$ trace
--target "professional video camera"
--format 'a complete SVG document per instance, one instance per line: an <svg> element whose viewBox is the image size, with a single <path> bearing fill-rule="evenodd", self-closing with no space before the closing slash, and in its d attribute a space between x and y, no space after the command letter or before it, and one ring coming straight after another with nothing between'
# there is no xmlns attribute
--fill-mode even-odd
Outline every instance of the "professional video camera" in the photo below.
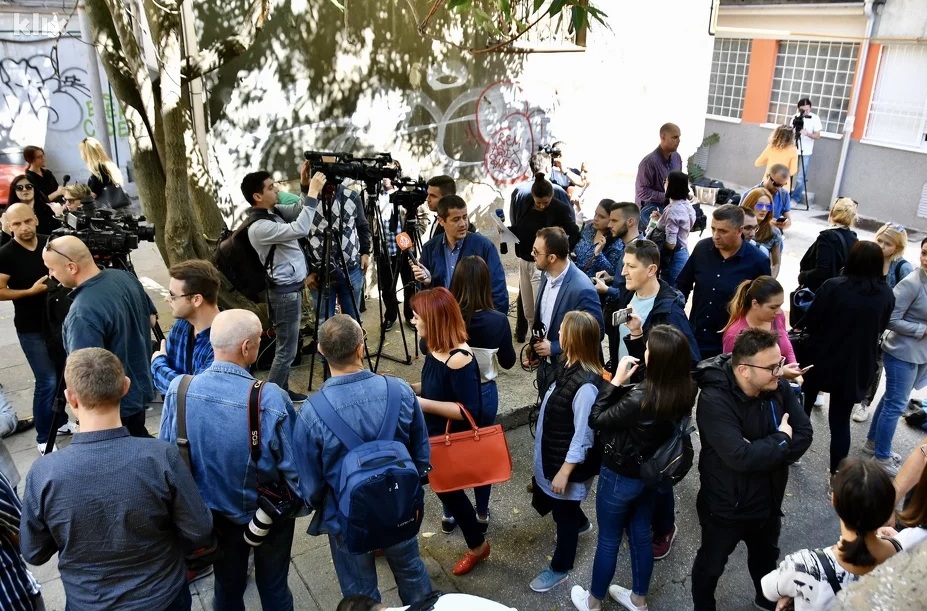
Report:
<svg viewBox="0 0 927 611"><path fill-rule="evenodd" d="M547 145L543 146L539 146L537 150L547 153L552 159L556 159L562 157L562 152L559 148L554 145Z"/></svg>
<svg viewBox="0 0 927 611"><path fill-rule="evenodd" d="M390 194L390 202L397 207L402 207L414 215L417 210L427 200L427 191L428 187L427 182L420 178L416 181L408 177L404 177L393 183L397 190Z"/></svg>
<svg viewBox="0 0 927 611"><path fill-rule="evenodd" d="M95 259L105 262L115 257L124 257L139 247L140 240L153 242L155 237L155 227L141 224L147 220L144 216L134 216L128 215L116 217L111 209L96 209L92 202L85 202L78 211L64 211L64 226L51 232L51 239L66 235L76 236L86 245Z"/></svg>
<svg viewBox="0 0 927 611"><path fill-rule="evenodd" d="M800 112L793 118L792 122L792 126L796 134L796 136L800 135L804 128L804 118L803 113Z"/></svg>
<svg viewBox="0 0 927 611"><path fill-rule="evenodd" d="M323 172L329 182L336 182L345 178L349 178L366 183L368 187L375 184L379 187L379 183L385 178L393 180L399 178L401 171L399 163L392 158L390 153L379 153L372 157L355 157L349 153L305 151L303 156L310 164L312 172Z"/></svg>

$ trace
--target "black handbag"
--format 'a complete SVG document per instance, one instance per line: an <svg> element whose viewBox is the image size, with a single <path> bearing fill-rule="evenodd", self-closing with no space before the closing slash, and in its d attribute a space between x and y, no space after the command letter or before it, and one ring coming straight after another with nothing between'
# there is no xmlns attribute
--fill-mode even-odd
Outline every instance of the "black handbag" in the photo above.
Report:
<svg viewBox="0 0 927 611"><path fill-rule="evenodd" d="M122 187L113 183L109 183L104 186L102 191L95 201L98 207L110 208L115 210L127 207L131 205L131 200Z"/></svg>

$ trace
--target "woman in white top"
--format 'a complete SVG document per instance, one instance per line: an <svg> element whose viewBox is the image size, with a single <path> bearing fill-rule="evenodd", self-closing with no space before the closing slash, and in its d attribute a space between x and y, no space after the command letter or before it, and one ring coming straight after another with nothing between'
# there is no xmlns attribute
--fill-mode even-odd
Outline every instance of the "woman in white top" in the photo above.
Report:
<svg viewBox="0 0 927 611"><path fill-rule="evenodd" d="M764 596L772 602L785 598L793 598L795 611L825 611L831 608L839 591L854 582L899 551L902 546L889 537L882 538L878 531L891 517L894 509L895 490L891 480L882 468L873 462L847 458L842 461L832 480L832 503L840 519L841 531L840 539L835 545L816 550L806 549L787 555L777 568L765 576L761 582Z"/></svg>

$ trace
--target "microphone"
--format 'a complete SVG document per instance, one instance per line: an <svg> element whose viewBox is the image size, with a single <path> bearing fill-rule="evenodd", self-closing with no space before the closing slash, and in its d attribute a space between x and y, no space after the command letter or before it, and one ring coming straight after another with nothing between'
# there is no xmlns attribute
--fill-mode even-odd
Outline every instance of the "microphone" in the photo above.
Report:
<svg viewBox="0 0 927 611"><path fill-rule="evenodd" d="M499 224L504 226L504 211L498 207L495 211L496 218L498 218ZM501 254L507 254L508 250L508 243L503 241L500 245L499 248ZM501 228L498 232L502 233Z"/></svg>
<svg viewBox="0 0 927 611"><path fill-rule="evenodd" d="M65 174L63 177L63 186L66 186L69 181L71 177L69 174Z"/></svg>

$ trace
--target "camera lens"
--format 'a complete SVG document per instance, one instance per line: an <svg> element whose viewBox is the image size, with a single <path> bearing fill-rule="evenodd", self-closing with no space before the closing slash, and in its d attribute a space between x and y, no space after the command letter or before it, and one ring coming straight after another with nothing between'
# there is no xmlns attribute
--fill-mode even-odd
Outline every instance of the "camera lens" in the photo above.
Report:
<svg viewBox="0 0 927 611"><path fill-rule="evenodd" d="M246 543L253 547L260 546L266 538L273 523L273 520L263 509L259 508L243 534L244 539Z"/></svg>

